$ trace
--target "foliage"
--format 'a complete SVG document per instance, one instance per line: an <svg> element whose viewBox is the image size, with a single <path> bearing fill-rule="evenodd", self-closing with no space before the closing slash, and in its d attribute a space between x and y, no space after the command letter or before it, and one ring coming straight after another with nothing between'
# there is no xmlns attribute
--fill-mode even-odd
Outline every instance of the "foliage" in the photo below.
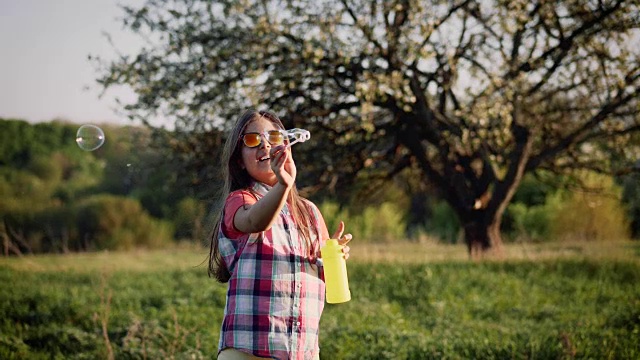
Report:
<svg viewBox="0 0 640 360"><path fill-rule="evenodd" d="M549 202L549 208L555 213L552 217L550 232L552 239L568 239L609 240L626 239L630 237L628 220L626 211L621 205L619 187L614 184L611 178L592 174L588 174L581 176L592 191L558 192Z"/></svg>
<svg viewBox="0 0 640 360"><path fill-rule="evenodd" d="M335 231L340 221L344 221L347 227L346 231L352 234L354 238L359 241L372 242L386 242L402 240L406 237L406 225L405 216L400 208L393 202L385 202L377 206L356 207L353 209L340 208L338 203L330 201L325 201L319 205L319 209L323 215L329 231L330 235Z"/></svg>
<svg viewBox="0 0 640 360"><path fill-rule="evenodd" d="M624 206L620 188L611 177L590 172L579 172L570 175L541 180L531 178L523 182L522 193L519 191L505 213L505 227L511 238L518 240L543 241L573 240L584 241L608 241L629 238L629 218ZM551 182L554 187L549 187Z"/></svg>
<svg viewBox="0 0 640 360"><path fill-rule="evenodd" d="M203 203L193 198L184 198L177 204L173 218L175 226L175 232L174 237L177 239L187 239L192 240L197 243L203 239L206 232L204 220L205 218L205 208Z"/></svg>
<svg viewBox="0 0 640 360"><path fill-rule="evenodd" d="M640 267L637 254L624 261L564 259L537 261L402 263L373 263L349 261L348 266L352 301L338 305L326 305L321 321L320 340L321 359L402 359L483 358L545 359L552 358L600 358L637 359L640 354L640 287ZM193 268L198 262L175 261L175 265L130 269L139 263L140 254L129 254L114 264L114 259L105 255L102 264L62 271L46 265L47 258L11 259L22 263L21 270L0 263L0 355L3 359L74 358L85 359L106 358L109 343L116 358L176 358L209 359L214 357L224 306L226 286L209 279L204 268ZM87 261L82 255L66 255L63 264ZM172 252L172 257L181 257L181 252ZM103 337L103 323L108 337Z"/></svg>
<svg viewBox="0 0 640 360"><path fill-rule="evenodd" d="M525 174L541 169L563 172L569 169L591 169L608 174L629 167L639 147L630 135L639 132L640 56L637 46L620 46L638 37L640 7L637 2L619 0L597 1L364 1L193 1L179 0L171 3L150 1L137 8L125 7L124 25L146 39L154 39L136 55L98 61L100 83L106 88L125 84L138 95L137 101L125 106L131 117L144 121L160 114L175 119L177 142L187 144L195 155L188 158L206 167L217 143L212 141L193 146L193 138L225 127L248 107L267 107L281 114L287 126L307 127L313 135L297 156L306 169L298 175L305 186L331 189L343 200L360 173L383 178L393 177L408 168L418 171L420 181L434 185L462 222L468 245L485 249L499 239L500 219Z"/></svg>
<svg viewBox="0 0 640 360"><path fill-rule="evenodd" d="M631 221L631 229L632 237L640 240L640 175L636 174L626 175L622 180L622 188L623 186L622 198L627 208L628 214Z"/></svg>
<svg viewBox="0 0 640 360"><path fill-rule="evenodd" d="M82 242L80 248L84 250L126 250L138 247L156 248L167 245L172 238L172 229L169 223L153 220L142 208L137 200L111 195L96 195L85 199L78 204L78 224L79 238Z"/></svg>
<svg viewBox="0 0 640 360"><path fill-rule="evenodd" d="M105 160L104 170L105 174L95 191L132 197L140 201L143 207L154 217L169 219L174 213L176 204L183 198L193 194L193 187L191 183L191 177L183 173L183 168L177 165L178 159L170 159L167 155L169 147L158 134L141 127L124 126L124 127L108 127L105 134L113 139L105 148L101 157Z"/></svg>
<svg viewBox="0 0 640 360"><path fill-rule="evenodd" d="M0 165L10 165L19 168L27 166L35 157L48 155L53 151L70 147L75 143L68 141L75 138L76 129L71 125L65 125L57 122L47 123L43 123L32 125L23 120L9 119L0 119Z"/></svg>
<svg viewBox="0 0 640 360"><path fill-rule="evenodd" d="M39 144L22 143L22 157L14 159L0 169L0 216L2 223L0 234L4 241L4 254L8 253L11 246L11 253L61 251L65 252L73 248L71 241L77 235L73 202L101 180L101 162L92 156L72 152L74 148L59 143L57 148L39 147L43 144L49 144L54 141L47 137L60 135L60 129L67 129L67 125L49 124L49 126L29 126L34 131L25 131L33 137L41 139ZM68 136L72 133L67 131L67 139L55 139L61 141L67 140L73 142L73 137ZM5 127L5 122L0 120L0 126ZM4 158L11 158L8 153ZM12 136L20 136L13 132Z"/></svg>
<svg viewBox="0 0 640 360"><path fill-rule="evenodd" d="M457 242L461 231L460 223L454 211L446 202L440 201L433 201L431 207L431 217L426 227L427 232L428 232L441 240L441 241L452 244Z"/></svg>
<svg viewBox="0 0 640 360"><path fill-rule="evenodd" d="M100 149L91 152L81 151L75 143L76 125L54 122L35 125L16 120L0 120L1 137L7 141L0 149L0 158L3 163L0 169L0 232L5 254L77 251L81 250L127 248L134 246L155 247L167 244L173 236L174 218L180 223L180 237L186 233L201 237L202 229L184 230L186 220L194 225L200 223L204 215L202 210L190 209L180 202L192 190L188 184L189 178L179 177L174 164L163 160L162 152L150 146L150 133L142 128L102 126L108 140ZM148 214L156 215L153 220Z"/></svg>
<svg viewBox="0 0 640 360"><path fill-rule="evenodd" d="M565 181L566 183L565 177L547 173L542 171L535 174L528 174L524 177L513 198L512 203L520 203L528 207L540 205L544 205L551 194L564 186Z"/></svg>
<svg viewBox="0 0 640 360"><path fill-rule="evenodd" d="M36 126L24 122L2 120L0 126L18 139L23 134L39 139L37 144L15 141L23 155L0 154L0 158L13 160L0 168L0 212L3 222L0 228L0 236L11 239L13 247L4 244L5 253L65 252L101 248L156 247L170 242L170 238L200 243L211 226L205 223L205 201L194 194L202 194L189 176L182 176L176 164L164 160L165 154L151 138L154 134L142 128L103 126L108 140L97 152L81 152L74 142L72 130L77 126L58 122ZM384 242L416 237L424 231L445 242L454 243L460 239L460 223L451 207L439 199L435 193L414 193L420 184L414 173L406 172L395 180L379 183L369 176L359 175L352 194L343 203L332 201L332 194L316 195L331 233L341 218L346 222L347 228L359 241ZM514 202L505 213L504 228L510 237L544 241L595 234L596 238L616 238L624 235L625 219L615 207L621 206L604 196L605 207L595 213L565 192L555 195L556 189L577 184L567 182L564 176L539 175L535 178L527 175L514 196ZM637 183L634 173L622 178L623 198L631 217L632 228L640 217L640 213L635 213ZM574 231L578 225L570 215L556 221L555 214L579 214L576 218L602 217L607 220L595 230ZM110 226L99 226L101 210L123 229L118 230ZM422 207L420 219L411 219L416 214L407 212L416 204ZM615 188L603 187L604 192L617 193ZM47 134L57 137L66 134L63 139L48 139ZM106 232L101 235L89 235L98 229ZM87 204L93 202L94 210L87 211ZM598 195L589 195L595 201L600 201ZM551 232L550 223L555 223L555 232ZM561 232L559 223L566 223ZM125 212L131 218L124 221ZM413 221L414 228L410 230L409 225ZM215 182L208 187L215 189Z"/></svg>
<svg viewBox="0 0 640 360"><path fill-rule="evenodd" d="M522 203L517 202L510 205L507 212L512 219L513 225L512 231L515 235L516 238L525 236L527 240L540 241L551 239L549 236L550 232L550 225L552 217L549 207L545 205L539 205L529 206L529 207Z"/></svg>

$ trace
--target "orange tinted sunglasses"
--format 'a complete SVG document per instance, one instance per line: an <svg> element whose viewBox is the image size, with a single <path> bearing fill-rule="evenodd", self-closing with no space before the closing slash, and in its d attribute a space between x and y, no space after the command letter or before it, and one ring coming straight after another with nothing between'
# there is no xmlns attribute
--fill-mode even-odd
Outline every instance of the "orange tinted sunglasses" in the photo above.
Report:
<svg viewBox="0 0 640 360"><path fill-rule="evenodd" d="M249 148L253 148L258 146L262 144L262 139L264 136L271 145L282 145L287 137L285 132L281 130L269 130L261 133L253 132L245 133L242 135L242 139L245 146Z"/></svg>

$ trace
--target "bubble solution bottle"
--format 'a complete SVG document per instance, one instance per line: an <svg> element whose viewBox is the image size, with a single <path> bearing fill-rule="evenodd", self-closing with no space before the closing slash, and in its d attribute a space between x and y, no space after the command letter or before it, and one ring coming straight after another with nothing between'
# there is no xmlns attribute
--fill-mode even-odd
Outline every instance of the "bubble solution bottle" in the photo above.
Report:
<svg viewBox="0 0 640 360"><path fill-rule="evenodd" d="M326 299L328 303L343 303L349 301L351 298L348 282L346 263L342 250L343 246L339 244L337 239L329 239L321 249L321 253L323 261L324 272L326 291Z"/></svg>

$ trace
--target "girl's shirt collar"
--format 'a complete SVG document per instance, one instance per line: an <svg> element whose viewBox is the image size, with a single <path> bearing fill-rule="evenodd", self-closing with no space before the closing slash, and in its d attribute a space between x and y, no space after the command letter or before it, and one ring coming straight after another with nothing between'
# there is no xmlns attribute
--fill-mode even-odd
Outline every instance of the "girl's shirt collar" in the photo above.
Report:
<svg viewBox="0 0 640 360"><path fill-rule="evenodd" d="M271 190L272 186L270 186L261 182L255 181L252 185L252 190L259 194L259 195L264 196Z"/></svg>
<svg viewBox="0 0 640 360"><path fill-rule="evenodd" d="M256 181L254 181L251 186L251 191L252 191L262 197L264 197L273 187L264 183ZM290 206L291 204L287 198L286 202L286 206Z"/></svg>

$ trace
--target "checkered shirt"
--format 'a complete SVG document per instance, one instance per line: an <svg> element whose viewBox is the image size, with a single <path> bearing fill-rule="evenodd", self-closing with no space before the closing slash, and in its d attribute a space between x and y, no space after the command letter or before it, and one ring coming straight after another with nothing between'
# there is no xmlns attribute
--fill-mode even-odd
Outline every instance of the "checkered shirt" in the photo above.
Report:
<svg viewBox="0 0 640 360"><path fill-rule="evenodd" d="M219 342L219 351L229 347L257 356L281 359L311 359L319 352L318 335L320 318L324 307L325 289L322 273L322 261L316 257L308 258L305 241L298 232L295 222L289 210L289 206L285 204L272 227L262 233L242 234L236 238L228 238L224 233L240 233L234 229L225 231L222 225L218 236L220 252L231 275L226 298L226 304ZM270 189L267 185L256 183L252 186L253 192L243 190L232 192L227 199L225 210L235 213L239 207L229 205L235 197L260 199ZM322 216L316 206L310 202L312 206L316 225L326 228ZM319 240L312 230L313 249L319 249ZM318 234L323 234L319 227Z"/></svg>

